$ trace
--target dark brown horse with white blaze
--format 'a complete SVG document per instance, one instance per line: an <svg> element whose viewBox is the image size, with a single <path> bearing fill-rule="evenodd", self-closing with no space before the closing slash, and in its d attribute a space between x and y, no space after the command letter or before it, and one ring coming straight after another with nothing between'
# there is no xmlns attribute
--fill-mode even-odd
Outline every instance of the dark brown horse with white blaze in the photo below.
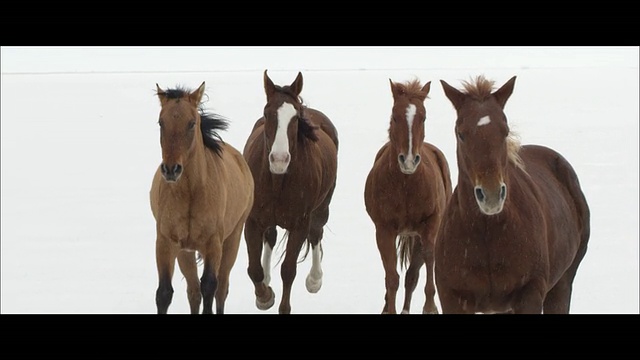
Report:
<svg viewBox="0 0 640 360"><path fill-rule="evenodd" d="M437 231L452 190L449 166L444 154L434 145L424 141L425 131L426 110L424 104L430 89L430 81L422 87L418 80L401 83L395 83L390 80L393 102L389 130L389 141L383 145L376 155L374 164L366 180L364 197L367 212L375 225L376 233L376 240L385 272L385 303L382 313L396 314L396 296L399 285L399 275L397 271L397 253L399 253L401 269L409 261L405 279L405 297L402 313L409 313L412 294L417 284L421 267L426 264L427 278L425 288L426 301L421 312L438 314L438 310L434 301L435 289L433 273L434 257L433 251Z"/></svg>
<svg viewBox="0 0 640 360"><path fill-rule="evenodd" d="M513 91L515 76L494 92L493 82L479 75L474 81L463 83L464 91L458 90L441 80L444 91L457 113L455 128L457 143L458 182L441 225L436 243L435 277L443 313L569 313L573 282L580 263L585 255L590 234L590 211L576 174L569 162L558 152L540 145L521 145L510 131L504 108Z"/></svg>
<svg viewBox="0 0 640 360"><path fill-rule="evenodd" d="M166 314L173 295L172 279L176 260L187 283L187 292L191 314L197 314L203 299L203 313L213 314L213 301L215 297L217 314L223 314L229 286L229 274L236 260L244 224L253 203L254 185L250 170L241 153L230 145L223 142L217 132L227 128L228 123L224 118L205 112L201 106L205 82L196 90L191 92L181 88L164 90L157 86L157 93L161 106L159 119L162 162L154 176L150 193L151 208L156 221L156 256L159 284L156 294L157 313ZM202 278L198 280L196 252L202 257L204 265Z"/></svg>
<svg viewBox="0 0 640 360"><path fill-rule="evenodd" d="M302 74L298 73L296 79L288 86L275 86L265 70L263 77L266 100L263 115L255 124L245 146L243 153L251 169L255 184L255 203L246 223L244 232L248 250L248 274L255 287L257 309L266 310L272 307L275 301L275 295L270 285L271 258L277 235L276 225L286 230L288 234L284 259L281 265L281 276L283 283L283 292L278 313L287 314L291 313L290 296L301 248L306 243L305 258L311 244L312 251L312 266L306 280L306 288L311 293L318 292L322 284L322 270L321 265L323 228L329 218L329 206L336 183L338 139L336 129L328 117L321 112L303 105L300 98L303 82Z"/></svg>

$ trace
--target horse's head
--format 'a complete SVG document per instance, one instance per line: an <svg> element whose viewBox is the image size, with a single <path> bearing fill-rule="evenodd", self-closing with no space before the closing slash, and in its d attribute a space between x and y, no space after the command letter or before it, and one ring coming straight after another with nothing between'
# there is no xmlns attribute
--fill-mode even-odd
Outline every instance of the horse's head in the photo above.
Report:
<svg viewBox="0 0 640 360"><path fill-rule="evenodd" d="M514 76L500 88L492 93L494 82L486 79L482 76L478 76L474 83L464 82L464 92L458 90L441 80L444 92L453 105L457 113L455 129L457 141L457 158L460 177L467 177L473 186L474 195L481 212L487 215L493 215L501 212L507 196L506 169L508 161L517 159L517 148L511 135L506 116L503 109L513 90L516 77Z"/></svg>
<svg viewBox="0 0 640 360"><path fill-rule="evenodd" d="M422 87L417 79L403 84L394 82L389 79L394 102L392 109L389 131L389 138L394 151L398 154L397 157L400 170L405 174L413 174L421 161L420 151L425 135L424 128L424 124L426 117L426 112L424 102L429 92L431 82L428 82Z"/></svg>
<svg viewBox="0 0 640 360"><path fill-rule="evenodd" d="M274 84L264 70L264 87L267 100L264 110L264 116L265 122L264 126L265 142L267 147L270 170L273 174L282 174L286 173L294 152L297 143L300 127L304 127L308 137L313 138L313 128L303 117L304 107L299 96L303 85L303 78L300 72L290 85L282 87Z"/></svg>
<svg viewBox="0 0 640 360"><path fill-rule="evenodd" d="M204 81L197 90L191 92L181 89L162 90L157 84L157 95L161 104L161 109L158 123L160 127L160 141L162 149L162 162L160 166L162 175L167 182L176 182L182 174L184 165L189 153L194 147L195 141L199 136L201 121L199 110L199 105L204 92L205 84Z"/></svg>

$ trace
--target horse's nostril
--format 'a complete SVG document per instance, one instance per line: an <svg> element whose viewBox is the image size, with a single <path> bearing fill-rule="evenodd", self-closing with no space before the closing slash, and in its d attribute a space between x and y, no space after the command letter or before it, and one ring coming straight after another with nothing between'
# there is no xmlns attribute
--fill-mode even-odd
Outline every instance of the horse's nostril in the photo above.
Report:
<svg viewBox="0 0 640 360"><path fill-rule="evenodd" d="M403 163L405 162L405 156L403 154L399 154L398 157L399 161Z"/></svg>
<svg viewBox="0 0 640 360"><path fill-rule="evenodd" d="M182 166L179 164L177 164L175 165L173 170L174 174L178 175L179 174L182 172Z"/></svg>
<svg viewBox="0 0 640 360"><path fill-rule="evenodd" d="M420 162L421 158L420 155L416 155L414 159L414 164L416 164L416 165Z"/></svg>
<svg viewBox="0 0 640 360"><path fill-rule="evenodd" d="M163 163L161 165L161 171L163 174L167 174L168 170L167 166Z"/></svg>
<svg viewBox="0 0 640 360"><path fill-rule="evenodd" d="M507 189L505 184L501 185L500 193L500 197L503 201L506 197L506 193Z"/></svg>
<svg viewBox="0 0 640 360"><path fill-rule="evenodd" d="M484 192L481 187L476 187L475 190L475 195L478 201L484 201L485 195L484 196Z"/></svg>

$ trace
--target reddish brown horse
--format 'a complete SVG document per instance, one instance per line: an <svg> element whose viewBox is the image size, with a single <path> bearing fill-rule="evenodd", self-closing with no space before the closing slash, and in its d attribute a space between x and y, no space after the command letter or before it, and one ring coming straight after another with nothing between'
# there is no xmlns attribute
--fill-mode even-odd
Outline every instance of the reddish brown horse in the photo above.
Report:
<svg viewBox="0 0 640 360"><path fill-rule="evenodd" d="M401 269L409 262L405 279L405 296L402 313L409 313L412 294L416 287L422 266L426 264L427 278L425 288L426 298L422 313L439 313L434 301L435 291L433 272L434 258L433 253L436 234L447 203L451 195L451 181L448 163L444 155L436 146L424 141L426 112L424 104L430 89L429 81L423 87L417 79L402 84L390 81L394 103L392 109L389 130L389 141L381 147L375 158L374 164L366 180L364 197L367 212L375 225L376 233L376 240L385 272L385 304L381 313L396 314L396 296L399 285L399 275L397 271L397 253L399 253Z"/></svg>
<svg viewBox="0 0 640 360"><path fill-rule="evenodd" d="M248 166L239 151L221 140L218 131L227 128L228 123L224 118L205 112L201 105L205 82L193 92L180 88L164 90L156 87L161 106L159 119L162 162L154 176L150 193L151 208L156 221L156 256L159 284L156 294L157 312L163 314L167 313L173 294L172 280L176 259L187 283L187 292L191 313L197 314L203 298L203 313L212 313L214 296L216 303L216 313L223 313L228 291L230 271L236 260L243 226L253 203L253 179ZM202 257L204 264L203 276L199 282L195 251Z"/></svg>
<svg viewBox="0 0 640 360"><path fill-rule="evenodd" d="M274 84L264 70L264 88L267 100L262 118L257 121L248 139L243 152L253 174L255 185L255 203L246 223L244 232L248 250L248 273L255 286L256 306L263 311L271 308L275 301L275 293L269 285L272 250L276 243L277 225L288 232L285 257L281 265L281 276L283 283L283 293L278 313L291 313L290 295L302 246L306 244L305 258L311 244L312 251L312 267L306 279L306 288L311 293L318 292L322 284L322 271L321 267L323 227L328 220L329 206L336 183L338 138L336 128L323 112L304 106L299 97L304 82L300 72L291 85L281 87Z"/></svg>
<svg viewBox="0 0 640 360"><path fill-rule="evenodd" d="M444 91L457 113L455 128L457 143L458 182L440 228L436 246L435 277L443 313L569 313L573 282L580 263L585 255L590 234L590 212L575 171L567 160L558 152L540 145L520 145L511 132L503 109L514 88L515 76L494 92L494 83L479 75L474 82L464 82L464 91L460 91L441 80Z"/></svg>

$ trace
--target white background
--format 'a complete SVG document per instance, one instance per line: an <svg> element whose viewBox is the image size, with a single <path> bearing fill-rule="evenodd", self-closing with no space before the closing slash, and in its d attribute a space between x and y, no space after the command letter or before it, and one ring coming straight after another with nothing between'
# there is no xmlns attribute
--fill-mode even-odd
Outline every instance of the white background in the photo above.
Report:
<svg viewBox="0 0 640 360"><path fill-rule="evenodd" d="M223 139L241 150L254 122L261 116L265 99L261 74L266 68L276 84L289 85L300 70L304 77L303 100L329 115L338 128L340 139L338 179L324 238L323 287L318 294L307 294L304 284L311 258L299 265L291 300L293 313L324 314L380 314L384 301L384 273L375 242L375 230L364 208L364 182L379 147L386 141L392 99L388 79L432 81L427 107L426 140L443 149L457 182L453 108L441 90L440 78L459 88L462 81L482 73L500 86L516 74L516 87L505 109L511 128L519 133L523 143L548 145L563 154L576 169L591 209L591 236L589 249L575 279L571 312L581 314L638 314L638 146L639 100L638 47L91 47L2 47L1 122L1 313L124 314L155 314L156 267L154 251L155 225L149 206L150 181L161 159L157 122L159 103L154 94L156 83L164 88L179 85L195 88L206 80L207 108L230 119L231 127L222 133ZM256 310L252 284L246 272L247 255L244 239L232 274L226 312L232 314L276 314L281 293L278 253L274 253L272 285L276 293L276 305L268 311ZM184 279L177 271L173 281L175 292L169 313L188 313ZM421 312L425 269L413 299L412 314ZM404 296L399 290L398 309Z"/></svg>

